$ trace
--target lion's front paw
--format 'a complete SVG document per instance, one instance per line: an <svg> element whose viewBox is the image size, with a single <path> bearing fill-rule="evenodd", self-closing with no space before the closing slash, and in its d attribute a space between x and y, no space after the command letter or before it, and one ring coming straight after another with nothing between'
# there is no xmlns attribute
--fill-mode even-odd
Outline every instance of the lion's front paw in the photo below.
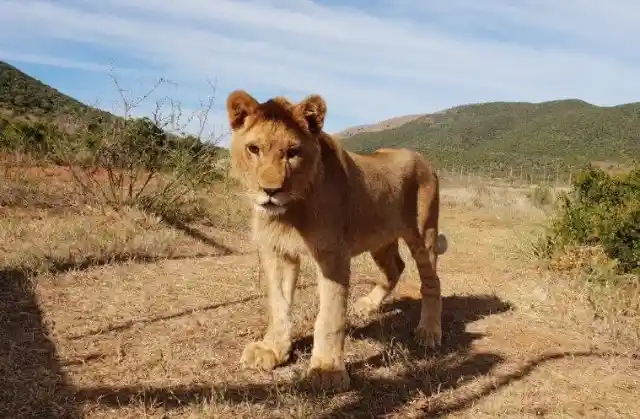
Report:
<svg viewBox="0 0 640 419"><path fill-rule="evenodd" d="M312 362L307 372L307 377L312 388L316 391L324 392L333 391L341 392L348 390L351 384L351 379L344 365L324 365Z"/></svg>
<svg viewBox="0 0 640 419"><path fill-rule="evenodd" d="M427 348L431 349L435 349L441 346L442 334L440 326L436 324L430 327L427 327L419 324L414 331L415 338L419 344Z"/></svg>
<svg viewBox="0 0 640 419"><path fill-rule="evenodd" d="M247 345L244 350L241 358L241 362L245 367L262 369L265 370L271 370L286 361L287 356L278 356L277 346L268 342L262 341L254 342Z"/></svg>
<svg viewBox="0 0 640 419"><path fill-rule="evenodd" d="M358 299L354 304L354 310L355 314L359 316L364 318L369 317L375 313L380 310L381 304L377 304L368 294Z"/></svg>

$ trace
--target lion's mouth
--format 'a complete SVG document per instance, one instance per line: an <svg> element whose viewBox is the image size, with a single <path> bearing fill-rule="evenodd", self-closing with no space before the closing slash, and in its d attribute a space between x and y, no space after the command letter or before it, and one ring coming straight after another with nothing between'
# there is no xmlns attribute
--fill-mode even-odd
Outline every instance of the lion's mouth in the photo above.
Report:
<svg viewBox="0 0 640 419"><path fill-rule="evenodd" d="M268 202L261 203L256 205L259 209L267 213L272 215L276 215L281 214L285 212L285 207L282 205L277 204L271 201L266 201Z"/></svg>
<svg viewBox="0 0 640 419"><path fill-rule="evenodd" d="M269 201L262 204L260 205L264 208L270 210L274 210L282 207L281 206Z"/></svg>

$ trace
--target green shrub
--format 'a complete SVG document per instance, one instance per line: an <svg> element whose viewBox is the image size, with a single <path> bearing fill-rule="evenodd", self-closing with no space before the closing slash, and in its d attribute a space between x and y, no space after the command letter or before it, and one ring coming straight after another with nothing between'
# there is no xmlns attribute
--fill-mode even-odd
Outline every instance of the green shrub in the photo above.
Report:
<svg viewBox="0 0 640 419"><path fill-rule="evenodd" d="M601 170L588 165L574 180L569 194L561 195L559 209L547 239L547 251L551 252L567 246L601 246L609 258L617 260L619 270L624 273L640 273L640 166L636 166L631 172L622 175L612 176Z"/></svg>
<svg viewBox="0 0 640 419"><path fill-rule="evenodd" d="M40 157L46 156L52 152L54 144L62 140L62 132L53 124L47 122L37 121L10 121L6 119L0 119L0 152L13 151Z"/></svg>

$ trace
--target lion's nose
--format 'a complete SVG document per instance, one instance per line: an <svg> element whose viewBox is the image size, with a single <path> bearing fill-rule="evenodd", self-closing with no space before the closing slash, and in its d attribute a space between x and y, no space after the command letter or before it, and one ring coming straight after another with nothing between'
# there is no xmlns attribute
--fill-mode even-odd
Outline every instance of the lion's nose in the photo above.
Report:
<svg viewBox="0 0 640 419"><path fill-rule="evenodd" d="M268 196L272 196L281 191L283 189L281 188L262 188L262 189Z"/></svg>

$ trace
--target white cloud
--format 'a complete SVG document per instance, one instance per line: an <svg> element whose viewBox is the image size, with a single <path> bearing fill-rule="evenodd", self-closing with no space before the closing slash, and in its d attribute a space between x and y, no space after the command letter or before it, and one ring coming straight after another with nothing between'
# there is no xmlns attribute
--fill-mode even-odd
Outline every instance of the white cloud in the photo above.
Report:
<svg viewBox="0 0 640 419"><path fill-rule="evenodd" d="M49 56L37 54L0 50L0 57L7 57L13 60L25 63L29 63L47 65L62 68L76 69L93 72L102 72L109 71L110 67L107 65L88 62L60 57Z"/></svg>
<svg viewBox="0 0 640 419"><path fill-rule="evenodd" d="M24 61L43 56L49 65L85 67L92 72L112 60L116 68L134 66L144 73L176 79L185 87L187 100L200 93L208 78L218 79L219 107L230 90L243 87L262 99L283 93L297 99L313 91L324 95L329 105L328 129L334 131L348 124L360 124L408 113L427 112L462 103L496 100L524 100L537 101L574 96L599 104L615 104L639 99L640 87L636 82L640 69L640 59L636 54L640 33L634 29L640 18L640 4L633 0L564 0L560 2L548 0L451 0L447 2L381 1L367 9L365 1L357 2L360 8L321 5L308 0L183 0L177 3L167 0L71 0L52 2L26 0L0 0L0 49L9 60ZM74 46L54 57L44 54L42 43ZM76 55L80 51L95 51L92 64ZM224 112L217 108L216 117L224 121ZM10 54L19 44L21 54Z"/></svg>

